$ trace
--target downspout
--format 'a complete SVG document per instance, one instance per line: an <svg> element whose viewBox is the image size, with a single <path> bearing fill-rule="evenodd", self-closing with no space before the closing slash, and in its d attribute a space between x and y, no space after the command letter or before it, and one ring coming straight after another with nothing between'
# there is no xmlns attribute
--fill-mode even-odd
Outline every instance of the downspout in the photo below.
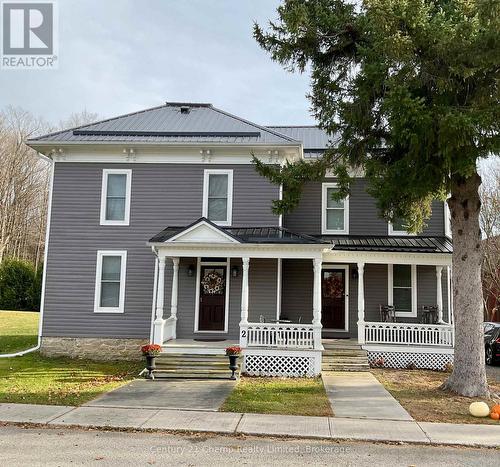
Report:
<svg viewBox="0 0 500 467"><path fill-rule="evenodd" d="M37 345L29 349L14 353L8 354L0 354L0 358L8 358L22 356L40 349L42 340L42 333L44 309L45 296L47 264L49 241L49 236L51 219L52 199L53 182L54 178L55 165L54 161L39 153L39 156L50 161L51 169L49 188L49 193L46 230L44 258L42 278L42 287L39 317L39 324Z"/></svg>

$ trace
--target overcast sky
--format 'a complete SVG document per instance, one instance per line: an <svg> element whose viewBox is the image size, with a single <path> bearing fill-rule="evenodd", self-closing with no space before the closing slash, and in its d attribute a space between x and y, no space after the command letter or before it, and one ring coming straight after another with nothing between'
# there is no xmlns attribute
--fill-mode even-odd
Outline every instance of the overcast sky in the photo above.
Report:
<svg viewBox="0 0 500 467"><path fill-rule="evenodd" d="M55 124L75 111L85 110L107 117L162 104L166 101L210 102L218 107L261 124L302 124L313 123L305 95L308 90L309 76L288 73L270 59L252 37L253 20L262 24L275 17L279 0L59 0L59 66L58 70L0 71L0 107L10 104L23 107Z"/></svg>

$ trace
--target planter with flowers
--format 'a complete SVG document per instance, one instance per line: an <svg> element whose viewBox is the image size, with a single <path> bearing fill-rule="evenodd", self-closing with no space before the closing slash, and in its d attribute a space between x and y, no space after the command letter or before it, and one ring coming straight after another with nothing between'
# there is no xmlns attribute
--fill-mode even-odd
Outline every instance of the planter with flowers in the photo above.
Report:
<svg viewBox="0 0 500 467"><path fill-rule="evenodd" d="M153 373L156 368L155 361L155 357L159 355L161 351L161 346L157 344L148 344L141 347L141 352L146 358L146 365L148 372L146 376L147 379L154 379Z"/></svg>
<svg viewBox="0 0 500 467"><path fill-rule="evenodd" d="M229 368L232 372L231 379L235 380L236 379L235 372L236 372L238 368L237 361L238 358L241 354L241 348L238 346L230 346L232 347L227 347L225 350L226 354L229 358L229 362L230 362Z"/></svg>

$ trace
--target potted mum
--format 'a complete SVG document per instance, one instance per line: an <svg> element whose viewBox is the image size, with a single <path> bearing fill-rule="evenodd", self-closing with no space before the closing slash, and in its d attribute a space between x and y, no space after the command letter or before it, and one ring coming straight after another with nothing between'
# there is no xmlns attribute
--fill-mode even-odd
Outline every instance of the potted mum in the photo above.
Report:
<svg viewBox="0 0 500 467"><path fill-rule="evenodd" d="M148 344L141 347L141 352L146 358L146 362L148 373L146 376L147 379L154 379L153 373L156 367L155 362L155 357L160 354L161 350L161 346L157 344Z"/></svg>
<svg viewBox="0 0 500 467"><path fill-rule="evenodd" d="M232 347L227 347L225 350L226 354L229 358L229 362L230 362L229 368L232 372L231 379L236 379L235 374L236 370L238 369L237 360L238 358L241 354L241 348L238 346L230 346Z"/></svg>

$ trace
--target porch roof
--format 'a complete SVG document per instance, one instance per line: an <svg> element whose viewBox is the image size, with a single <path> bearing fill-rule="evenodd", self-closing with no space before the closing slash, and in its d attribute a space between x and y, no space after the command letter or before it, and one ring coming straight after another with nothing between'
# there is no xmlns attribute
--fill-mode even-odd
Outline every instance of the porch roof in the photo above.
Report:
<svg viewBox="0 0 500 467"><path fill-rule="evenodd" d="M408 236L343 236L320 237L324 240L333 243L333 250L348 251L363 251L396 252L421 253L452 253L452 242L446 237Z"/></svg>
<svg viewBox="0 0 500 467"><path fill-rule="evenodd" d="M281 227L276 226L234 227L222 227L215 224L207 219L202 217L191 224L186 226L171 226L167 227L149 240L149 243L162 243L174 237L196 225L203 222L228 235L239 243L262 244L328 244L329 242L322 239L302 234L295 233Z"/></svg>

